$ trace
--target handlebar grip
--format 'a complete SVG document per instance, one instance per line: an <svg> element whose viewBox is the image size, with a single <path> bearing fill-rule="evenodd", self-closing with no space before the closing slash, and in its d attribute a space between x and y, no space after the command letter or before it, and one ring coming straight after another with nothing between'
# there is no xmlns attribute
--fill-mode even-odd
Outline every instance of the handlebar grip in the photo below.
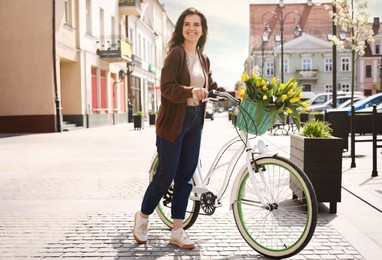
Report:
<svg viewBox="0 0 382 260"><path fill-rule="evenodd" d="M228 99L232 102L236 104L239 104L240 100L238 99L237 99L229 93L225 92L220 92L216 90L213 90L209 91L208 97L214 99L223 100Z"/></svg>

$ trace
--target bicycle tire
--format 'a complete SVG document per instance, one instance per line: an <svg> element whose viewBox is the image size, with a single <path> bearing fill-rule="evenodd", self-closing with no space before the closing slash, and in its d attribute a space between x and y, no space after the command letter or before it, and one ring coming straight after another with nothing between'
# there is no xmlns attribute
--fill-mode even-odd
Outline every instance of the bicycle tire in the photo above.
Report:
<svg viewBox="0 0 382 260"><path fill-rule="evenodd" d="M255 171L254 175L256 183L258 183L260 191L268 203L266 208L262 205L257 197L250 180L247 168L241 173L240 181L237 188L236 200L233 204L233 212L236 224L243 238L254 250L263 255L274 258L283 258L290 257L297 254L304 249L311 239L314 233L316 227L318 214L318 204L314 189L309 179L301 169L288 159L276 155L274 156L264 157L253 160L252 167L260 166L264 170L262 178L260 172ZM262 183L267 182L271 192L267 191L266 187Z"/></svg>
<svg viewBox="0 0 382 260"><path fill-rule="evenodd" d="M200 201L196 201L190 199L187 207L185 219L183 221L183 229L186 230L190 228L194 224L198 217L200 209L201 203ZM174 227L173 226L173 222L171 216L171 203L167 205L164 204L165 198L161 199L156 208L157 213L162 222L170 228ZM158 158L156 155L151 165L149 173L149 181L151 181L155 173L158 166ZM172 192L173 182L165 195L171 200L172 198Z"/></svg>

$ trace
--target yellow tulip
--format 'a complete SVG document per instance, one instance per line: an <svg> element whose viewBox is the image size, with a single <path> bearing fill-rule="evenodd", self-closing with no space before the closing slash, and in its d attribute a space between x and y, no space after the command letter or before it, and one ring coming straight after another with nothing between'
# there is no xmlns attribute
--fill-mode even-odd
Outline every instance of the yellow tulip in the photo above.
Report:
<svg viewBox="0 0 382 260"><path fill-rule="evenodd" d="M263 85L263 87L266 83L264 79L261 81L261 85Z"/></svg>
<svg viewBox="0 0 382 260"><path fill-rule="evenodd" d="M268 96L266 95L264 95L263 98L264 101L268 99Z"/></svg>
<svg viewBox="0 0 382 260"><path fill-rule="evenodd" d="M258 76L256 74L253 70L252 75L252 77L255 78Z"/></svg>
<svg viewBox="0 0 382 260"><path fill-rule="evenodd" d="M309 107L303 107L304 112L305 111L309 111L310 110Z"/></svg>
<svg viewBox="0 0 382 260"><path fill-rule="evenodd" d="M299 97L295 97L290 99L290 103L294 103L299 101L301 99Z"/></svg>
<svg viewBox="0 0 382 260"><path fill-rule="evenodd" d="M287 100L287 96L288 95L284 94L281 96L281 100L284 101L285 101L286 98Z"/></svg>
<svg viewBox="0 0 382 260"><path fill-rule="evenodd" d="M301 106L304 108L308 107L308 104L304 102L305 103L301 103Z"/></svg>
<svg viewBox="0 0 382 260"><path fill-rule="evenodd" d="M303 97L303 93L301 92L300 91L299 98L301 99Z"/></svg>
<svg viewBox="0 0 382 260"><path fill-rule="evenodd" d="M249 78L249 76L245 73L244 72L241 76L243 82L246 82Z"/></svg>
<svg viewBox="0 0 382 260"><path fill-rule="evenodd" d="M287 94L290 96L293 94L293 89L290 89Z"/></svg>
<svg viewBox="0 0 382 260"><path fill-rule="evenodd" d="M263 86L262 90L265 91L267 91L269 89L265 86Z"/></svg>
<svg viewBox="0 0 382 260"><path fill-rule="evenodd" d="M292 112L292 110L288 107L285 108L285 109L288 114L291 114Z"/></svg>
<svg viewBox="0 0 382 260"><path fill-rule="evenodd" d="M296 88L298 86L298 82L294 82L293 88Z"/></svg>
<svg viewBox="0 0 382 260"><path fill-rule="evenodd" d="M273 85L276 84L277 80L276 77L273 77L271 82Z"/></svg>
<svg viewBox="0 0 382 260"><path fill-rule="evenodd" d="M256 86L256 87L260 87L261 83L260 80L256 80L256 84L255 82Z"/></svg>
<svg viewBox="0 0 382 260"><path fill-rule="evenodd" d="M282 82L279 87L280 90L282 90L286 87L285 86Z"/></svg>

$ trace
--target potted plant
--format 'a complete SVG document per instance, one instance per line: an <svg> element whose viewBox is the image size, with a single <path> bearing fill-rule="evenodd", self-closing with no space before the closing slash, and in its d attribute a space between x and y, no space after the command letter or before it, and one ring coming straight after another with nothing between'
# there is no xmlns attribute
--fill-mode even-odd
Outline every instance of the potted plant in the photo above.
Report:
<svg viewBox="0 0 382 260"><path fill-rule="evenodd" d="M315 119L305 123L300 134L292 134L291 138L290 159L306 173L313 185L319 202L330 202L330 213L336 213L337 209L337 202L341 201L342 164L342 138L333 137L330 125L320 120ZM291 185L293 190L293 184L295 180L291 179Z"/></svg>
<svg viewBox="0 0 382 260"><path fill-rule="evenodd" d="M136 114L133 115L134 129L135 130L144 128L141 126L143 126L142 121L143 121L142 118L142 113L141 111L137 111Z"/></svg>
<svg viewBox="0 0 382 260"><path fill-rule="evenodd" d="M305 122L309 121L309 113L308 115L307 111L304 111L304 110L300 112L300 121L301 125L304 125Z"/></svg>
<svg viewBox="0 0 382 260"><path fill-rule="evenodd" d="M235 127L237 120L237 118L238 114L236 109L233 109L231 113L231 119L232 125L234 125Z"/></svg>
<svg viewBox="0 0 382 260"><path fill-rule="evenodd" d="M156 120L156 116L157 112L156 111L152 111L149 115L149 125L155 125Z"/></svg>
<svg viewBox="0 0 382 260"><path fill-rule="evenodd" d="M242 102L241 102L236 125L241 129L253 134L262 135L271 128L276 120L279 119L284 122L287 115L290 115L294 123L299 130L300 127L300 121L299 110L303 109L307 109L308 101L302 101L303 94L301 85L299 88L296 78L291 78L285 83L282 82L275 77L270 81L266 80L265 75L259 76L256 72L252 72L251 77L245 73L241 75L243 84L238 88Z"/></svg>
<svg viewBox="0 0 382 260"><path fill-rule="evenodd" d="M323 111L314 111L313 114L314 119L321 120L319 121L324 121L324 115Z"/></svg>

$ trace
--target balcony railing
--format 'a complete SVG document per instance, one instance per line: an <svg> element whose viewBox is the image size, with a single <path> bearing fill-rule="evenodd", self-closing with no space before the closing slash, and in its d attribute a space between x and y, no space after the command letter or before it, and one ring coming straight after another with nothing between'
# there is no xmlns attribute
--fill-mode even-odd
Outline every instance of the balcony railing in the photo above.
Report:
<svg viewBox="0 0 382 260"><path fill-rule="evenodd" d="M121 15L125 15L130 16L128 15L139 16L141 15L141 5L142 1L140 0L119 0L119 11Z"/></svg>
<svg viewBox="0 0 382 260"><path fill-rule="evenodd" d="M114 62L123 62L127 60L130 60L132 56L131 50L131 46L129 42L125 40L121 39L117 36L101 36L97 41L97 53L100 57L102 59L109 60L107 61Z"/></svg>
<svg viewBox="0 0 382 260"><path fill-rule="evenodd" d="M309 70L296 70L297 75L299 80L318 80L318 72L320 72L316 69L313 69Z"/></svg>

